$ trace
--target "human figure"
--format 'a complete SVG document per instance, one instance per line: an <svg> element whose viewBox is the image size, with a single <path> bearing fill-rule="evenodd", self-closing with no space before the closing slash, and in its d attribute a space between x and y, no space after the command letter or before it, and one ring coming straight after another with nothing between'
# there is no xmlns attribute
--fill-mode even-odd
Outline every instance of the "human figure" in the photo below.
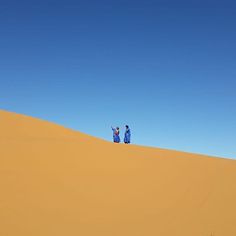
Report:
<svg viewBox="0 0 236 236"><path fill-rule="evenodd" d="M124 126L126 127L124 138L124 142L125 144L129 144L130 142L131 137L131 133L130 129L128 125Z"/></svg>
<svg viewBox="0 0 236 236"><path fill-rule="evenodd" d="M111 127L113 131L113 139L114 143L120 143L119 131L119 127L117 127L115 128Z"/></svg>

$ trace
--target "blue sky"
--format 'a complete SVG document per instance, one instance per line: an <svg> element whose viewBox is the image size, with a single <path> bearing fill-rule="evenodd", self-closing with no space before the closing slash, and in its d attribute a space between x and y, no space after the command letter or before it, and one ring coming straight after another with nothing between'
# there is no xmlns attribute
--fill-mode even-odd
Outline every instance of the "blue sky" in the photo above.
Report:
<svg viewBox="0 0 236 236"><path fill-rule="evenodd" d="M111 125L122 127L128 123L132 130L132 141L136 144L166 148L232 158L236 158L236 29L236 3L232 1L176 1L172 0L154 1L149 0L143 1L74 1L70 0L44 1L0 1L0 108L41 118L108 140L112 139Z"/></svg>

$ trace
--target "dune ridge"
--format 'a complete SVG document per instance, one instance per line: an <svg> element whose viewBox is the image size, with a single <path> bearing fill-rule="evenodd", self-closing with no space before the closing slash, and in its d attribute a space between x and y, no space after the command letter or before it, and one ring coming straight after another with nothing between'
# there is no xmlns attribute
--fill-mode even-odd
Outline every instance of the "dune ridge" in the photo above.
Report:
<svg viewBox="0 0 236 236"><path fill-rule="evenodd" d="M64 236L68 235L97 236L142 236L146 235L151 236L236 236L236 161L232 160L163 149L142 147L133 145L119 145L98 139L82 133L67 129L55 124L26 116L0 110L0 235L5 236Z"/></svg>

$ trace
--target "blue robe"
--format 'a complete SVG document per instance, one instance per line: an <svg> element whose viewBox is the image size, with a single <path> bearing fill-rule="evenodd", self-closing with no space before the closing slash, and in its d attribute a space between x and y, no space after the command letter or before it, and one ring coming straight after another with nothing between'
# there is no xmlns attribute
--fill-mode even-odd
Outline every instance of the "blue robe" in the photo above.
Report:
<svg viewBox="0 0 236 236"><path fill-rule="evenodd" d="M113 132L113 140L115 143L119 143L120 142L119 131L116 129L112 128Z"/></svg>
<svg viewBox="0 0 236 236"><path fill-rule="evenodd" d="M126 129L125 133L124 142L125 143L130 143L131 136L131 132L130 129Z"/></svg>

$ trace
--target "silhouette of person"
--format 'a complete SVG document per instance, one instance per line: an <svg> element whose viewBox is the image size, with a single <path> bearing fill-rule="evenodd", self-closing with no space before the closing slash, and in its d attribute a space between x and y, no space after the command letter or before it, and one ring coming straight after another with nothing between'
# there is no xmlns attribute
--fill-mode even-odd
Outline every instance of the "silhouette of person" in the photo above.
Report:
<svg viewBox="0 0 236 236"><path fill-rule="evenodd" d="M124 142L125 144L129 144L130 142L131 137L131 133L130 129L128 125L124 126L126 127L124 138Z"/></svg>

